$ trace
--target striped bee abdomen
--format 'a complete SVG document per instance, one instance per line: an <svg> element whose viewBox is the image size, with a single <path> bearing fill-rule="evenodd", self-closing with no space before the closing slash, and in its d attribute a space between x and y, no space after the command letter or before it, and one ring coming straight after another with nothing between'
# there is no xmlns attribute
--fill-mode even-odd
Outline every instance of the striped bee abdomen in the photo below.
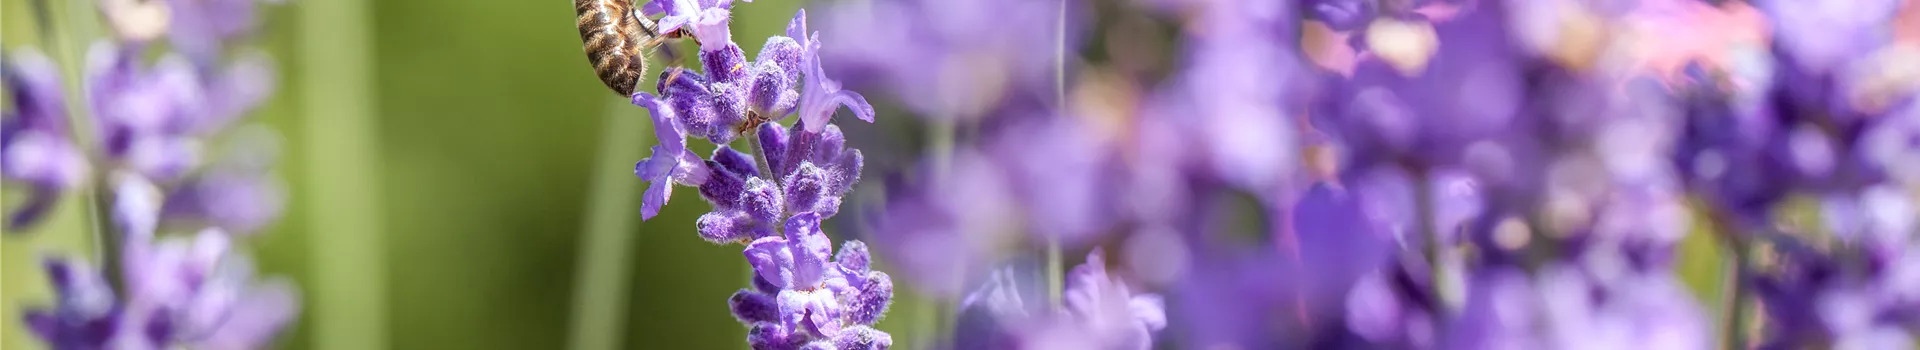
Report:
<svg viewBox="0 0 1920 350"><path fill-rule="evenodd" d="M622 96L630 96L634 91L634 87L647 68L642 48L643 33L640 23L634 16L630 0L574 0L576 7L577 25L583 44L583 49L598 78L608 87Z"/></svg>

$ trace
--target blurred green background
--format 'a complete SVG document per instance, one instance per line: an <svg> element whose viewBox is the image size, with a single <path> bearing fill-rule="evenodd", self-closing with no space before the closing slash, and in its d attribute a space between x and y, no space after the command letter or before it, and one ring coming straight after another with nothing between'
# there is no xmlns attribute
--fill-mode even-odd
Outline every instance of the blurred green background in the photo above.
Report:
<svg viewBox="0 0 1920 350"><path fill-rule="evenodd" d="M631 204L611 211L626 216L608 226L625 235L627 290L623 325L613 333L624 348L744 348L744 330L725 310L726 297L746 284L746 268L737 246L715 246L693 235L693 220L708 209L693 190L681 190L660 217L640 224L637 198L645 185L629 174L651 139L644 111L609 93L593 76L581 52L569 1L362 0L366 10L345 12L371 24L365 36L301 43L334 34L334 15L302 16L304 8L342 0L293 0L284 5L261 7L265 26L257 43L278 61L281 80L274 99L254 117L284 136L279 171L291 194L281 220L249 244L264 273L292 277L305 293L302 319L278 344L285 349L319 348L315 317L337 317L347 324L384 318L384 338L361 340L395 349L511 349L558 348L568 343L577 271L596 177L612 175L613 202ZM45 253L87 254L85 198L69 193L49 222L27 234L0 238L0 345L7 349L42 348L19 324L21 308L53 302L37 261ZM318 176L342 171L372 171L374 208L380 208L376 235L340 235L385 249L370 260L359 254L327 251L313 243L338 238L316 228L310 196L330 190ZM313 146L342 140L311 140L311 118L339 118L303 99L313 87L362 92L371 99L365 134L378 161L365 169L316 169ZM51 25L82 45L45 43L29 0L0 0L0 40L7 49L36 46L64 63L106 32L87 0L51 0ZM734 38L751 54L767 36L781 34L799 1L762 1L735 5ZM360 45L371 54L365 86L330 86L335 77L307 76L306 65L335 63L333 44ZM377 315L359 315L315 300L338 288L373 288L385 301ZM315 276L316 267L361 265L371 260L384 276L359 280L368 285L330 286ZM894 331L899 345L912 335L894 330L909 311L898 307L881 329ZM610 155L601 153L601 143L611 136L622 147ZM78 68L66 67L70 82Z"/></svg>

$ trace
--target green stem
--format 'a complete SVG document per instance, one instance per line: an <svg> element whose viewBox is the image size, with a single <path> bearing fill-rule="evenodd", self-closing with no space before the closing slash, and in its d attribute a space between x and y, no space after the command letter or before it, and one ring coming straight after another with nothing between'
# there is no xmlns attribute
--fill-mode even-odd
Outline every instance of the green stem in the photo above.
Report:
<svg viewBox="0 0 1920 350"><path fill-rule="evenodd" d="M1408 172L1413 177L1416 211L1416 220L1419 231L1424 240L1422 247L1422 255L1427 261L1429 279L1432 285L1429 291L1431 300L1435 300L1438 311L1443 315L1452 312L1457 304L1455 296L1450 292L1455 285L1449 274L1451 260L1441 233L1436 225L1436 206L1433 190L1433 184L1426 170L1416 169ZM1446 317L1438 317L1440 321Z"/></svg>
<svg viewBox="0 0 1920 350"><path fill-rule="evenodd" d="M1721 235L1730 238L1725 241L1732 254L1728 259L1728 283L1723 289L1727 294L1722 297L1725 318L1721 324L1727 325L1723 331L1724 343L1728 349L1744 350L1749 348L1747 333L1751 321L1750 306L1751 293L1746 282L1752 273L1748 264L1749 256L1751 252L1751 244L1745 240L1731 237L1735 232L1728 231L1724 225L1720 225Z"/></svg>
<svg viewBox="0 0 1920 350"><path fill-rule="evenodd" d="M58 63L67 84L63 84L70 139L82 156L87 158L89 164L106 164L94 149L93 129L90 106L86 103L85 94L84 49L88 46L85 38L91 38L98 23L93 15L95 1L70 1L64 10L57 10L45 0L32 1L36 17L41 19L39 25L44 46L48 47L48 55ZM107 224L106 213L110 210L111 200L105 176L97 166L82 181L76 191L78 198L88 201L84 205L87 240L92 247L94 260L98 263L110 285L118 292L125 291L118 252L120 241ZM64 19L64 26L56 23L55 18Z"/></svg>
<svg viewBox="0 0 1920 350"><path fill-rule="evenodd" d="M759 128L754 128L750 132L743 134L743 138L747 139L751 149L747 152L753 155L758 171L758 176L767 181L776 182L776 184L778 179L773 176L773 171L767 158L769 155L765 154L762 142L758 134Z"/></svg>
<svg viewBox="0 0 1920 350"><path fill-rule="evenodd" d="M1065 75L1067 51L1066 34L1066 23L1067 0L1059 0L1058 5L1058 16L1056 20L1056 45L1055 98L1056 108L1060 108L1059 115L1064 116L1067 103L1066 98ZM1058 237L1049 236L1047 248L1047 264L1048 292L1050 304L1057 308L1062 304L1064 277L1062 250Z"/></svg>
<svg viewBox="0 0 1920 350"><path fill-rule="evenodd" d="M576 350L607 350L619 348L623 340L622 333L626 321L624 317L628 309L630 250L634 225L631 209L637 207L634 193L639 182L625 175L624 169L601 169L600 165L621 165L639 158L650 127L630 111L637 111L624 100L613 102L607 117L606 124L589 194L588 213L579 249L581 253L576 271L572 322L569 348Z"/></svg>
<svg viewBox="0 0 1920 350"><path fill-rule="evenodd" d="M367 0L300 1L298 24L298 55L305 58L301 67L304 153L312 189L303 195L312 225L311 241L313 278L310 285L315 348L325 350L376 350L386 348L388 339L386 309L382 205L379 195L379 138L376 132L376 104L370 11Z"/></svg>

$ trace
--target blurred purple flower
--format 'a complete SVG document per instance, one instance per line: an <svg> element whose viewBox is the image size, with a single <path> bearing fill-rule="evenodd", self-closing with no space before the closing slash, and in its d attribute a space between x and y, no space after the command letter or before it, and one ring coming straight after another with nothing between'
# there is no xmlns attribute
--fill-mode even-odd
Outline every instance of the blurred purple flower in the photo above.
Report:
<svg viewBox="0 0 1920 350"><path fill-rule="evenodd" d="M271 177L267 169L251 168L235 165L227 165L205 170L173 188L165 201L163 212L167 220L177 220L202 223L233 234L248 235L259 233L265 227L278 219L284 205L285 189Z"/></svg>
<svg viewBox="0 0 1920 350"><path fill-rule="evenodd" d="M219 64L229 44L236 40L252 34L258 25L255 5L260 0L167 0L166 5L170 18L167 31L173 49L184 54L199 66L209 67Z"/></svg>
<svg viewBox="0 0 1920 350"><path fill-rule="evenodd" d="M948 297L959 297L965 282L981 277L1005 255L1002 249L1038 245L1057 239L1062 246L1073 250L1098 242L1116 227L1121 215L1121 169L1113 143L1092 133L1079 118L1049 116L1011 120L978 144L957 150L942 173L933 173L931 162L915 169L916 182L908 183L903 176L889 183L887 203L864 214L876 242L917 285Z"/></svg>
<svg viewBox="0 0 1920 350"><path fill-rule="evenodd" d="M826 48L821 54L830 58L832 71L841 72L853 87L889 91L923 118L969 120L985 119L993 109L1010 100L1052 95L1055 72L1061 65L1055 51L1076 52L1081 43L1084 5L1078 1L1063 2L1014 0L965 1L905 0L837 3L825 11L825 32L845 44ZM1067 31L1064 41L1058 36L1061 30Z"/></svg>
<svg viewBox="0 0 1920 350"><path fill-rule="evenodd" d="M29 308L24 317L24 322L31 333L46 342L49 348L63 350L104 349L119 327L120 308L115 301L114 292L100 273L83 261L64 257L51 257L43 260L43 267L56 296L56 304L51 308Z"/></svg>
<svg viewBox="0 0 1920 350"><path fill-rule="evenodd" d="M1881 334L1886 329L1912 329L1920 324L1920 298L1920 254L1914 254L1916 246L1909 234L1895 240L1851 241L1830 251L1818 251L1799 236L1771 233L1761 236L1779 252L1777 268L1766 270L1750 281L1768 319L1765 348L1789 348L1819 345L1858 345L1891 344Z"/></svg>
<svg viewBox="0 0 1920 350"><path fill-rule="evenodd" d="M298 314L298 297L290 284L282 280L256 281L250 262L233 250L231 236L217 229L207 229L189 237L156 237L161 203L160 190L136 176L122 176L115 183L111 214L116 231L123 235L118 252L124 291L116 296L95 269L63 260L49 260L48 267L61 301L55 311L30 311L26 317L38 335L60 350L100 348L135 349L186 347L217 349L249 349L265 347Z"/></svg>
<svg viewBox="0 0 1920 350"><path fill-rule="evenodd" d="M1287 2L1232 2L1212 2L1199 9L1187 50L1188 61L1169 88L1160 92L1149 112L1163 119L1195 148L1196 159L1209 176L1260 196L1278 196L1295 176L1300 148L1295 114L1301 101L1288 98L1288 94L1306 92L1300 83L1309 81L1293 48L1285 44L1292 32L1278 30L1289 25L1293 10Z"/></svg>
<svg viewBox="0 0 1920 350"><path fill-rule="evenodd" d="M158 181L168 182L182 178L201 164L201 144L211 136L230 129L271 96L274 79L270 60L262 54L243 55L222 66L200 66L178 55L166 55L149 68L140 62L144 54L140 45L127 46L103 41L93 44L88 53L88 99L98 120L96 128L103 152L121 165Z"/></svg>
<svg viewBox="0 0 1920 350"><path fill-rule="evenodd" d="M9 93L7 110L0 122L0 175L10 182L19 182L31 186L31 196L18 208L12 209L6 219L7 229L17 231L32 226L51 208L64 192L77 186L87 177L89 167L85 158L71 140L64 90L58 67L42 53L28 49L13 51L0 62L0 74Z"/></svg>
<svg viewBox="0 0 1920 350"><path fill-rule="evenodd" d="M963 148L955 153L945 173L934 176L917 178L911 183L903 175L890 178L887 184L887 198L883 206L871 207L863 216L877 246L882 247L881 253L915 285L928 293L949 298L961 298L968 282L985 274L1002 256L1000 250L1026 241L1029 236L1021 234L1020 208L1001 168L987 155ZM919 169L931 169L929 164Z"/></svg>
<svg viewBox="0 0 1920 350"><path fill-rule="evenodd" d="M1368 40L1382 41L1369 45L1377 54L1359 63L1350 80L1335 80L1318 121L1349 147L1348 162L1356 167L1395 162L1431 167L1462 163L1476 145L1491 145L1490 141L1517 119L1525 93L1520 67L1523 62L1508 34L1508 18L1498 6L1480 7L1446 23L1409 22L1371 31Z"/></svg>
<svg viewBox="0 0 1920 350"><path fill-rule="evenodd" d="M1075 267L1067 274L1060 307L1047 307L1041 287L1045 285L1033 267L1016 265L996 270L961 302L958 328L952 336L952 349L1149 349L1155 344L1154 336L1168 325L1164 302L1158 294L1135 293L1126 281L1107 272L1104 253L1097 249L1088 255L1084 264Z"/></svg>

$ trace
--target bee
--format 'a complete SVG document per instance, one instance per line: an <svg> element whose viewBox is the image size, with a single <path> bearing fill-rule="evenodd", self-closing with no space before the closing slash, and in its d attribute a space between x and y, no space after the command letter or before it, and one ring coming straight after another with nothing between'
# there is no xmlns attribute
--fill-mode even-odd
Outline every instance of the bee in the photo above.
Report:
<svg viewBox="0 0 1920 350"><path fill-rule="evenodd" d="M680 28L668 33L659 33L655 22L635 11L632 0L573 0L576 7L577 25L583 45L583 49L598 78L609 88L621 96L631 96L637 83L647 70L646 55L668 39L692 37L686 28Z"/></svg>

